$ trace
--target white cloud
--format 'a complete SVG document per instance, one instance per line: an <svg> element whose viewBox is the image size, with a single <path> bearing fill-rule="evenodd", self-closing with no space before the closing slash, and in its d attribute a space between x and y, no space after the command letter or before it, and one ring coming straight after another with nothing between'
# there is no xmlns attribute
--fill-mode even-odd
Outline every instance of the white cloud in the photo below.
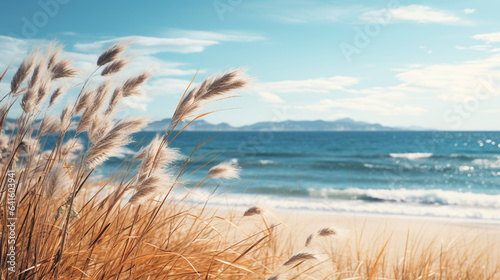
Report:
<svg viewBox="0 0 500 280"><path fill-rule="evenodd" d="M461 50L468 50L481 51L485 51L490 50L492 46L490 45L474 45L466 47L462 46L456 46L456 49Z"/></svg>
<svg viewBox="0 0 500 280"><path fill-rule="evenodd" d="M249 42L265 40L266 38L262 36L258 35L245 33L234 31L230 31L212 32L208 31L188 30L174 29L166 33L170 36L182 38L196 39L201 40L216 41L220 42L221 41L244 42Z"/></svg>
<svg viewBox="0 0 500 280"><path fill-rule="evenodd" d="M496 32L492 33L478 34L471 37L474 39L484 41L487 43L496 43L500 42L500 32Z"/></svg>
<svg viewBox="0 0 500 280"><path fill-rule="evenodd" d="M371 11L367 12L362 15L362 19L369 21L376 21L382 19L390 19L389 22L402 21L412 21L420 23L459 23L463 22L459 17L450 12L446 11L437 10L432 8L428 6L418 5L409 5L391 9L383 9Z"/></svg>
<svg viewBox="0 0 500 280"><path fill-rule="evenodd" d="M146 86L147 91L152 95L175 94L180 95L184 92L189 85L190 84L190 80L179 79L175 78L157 78L151 80ZM197 84L192 84L191 87L192 89Z"/></svg>
<svg viewBox="0 0 500 280"><path fill-rule="evenodd" d="M95 53L103 51L111 45L121 41L131 40L130 44L131 48L143 54L155 54L167 52L186 53L191 53L202 52L206 47L219 44L219 42L212 40L203 40L184 38L163 38L155 37L133 36L129 36L125 37L121 37L108 40L104 40L88 43L76 43L74 46L77 51Z"/></svg>
<svg viewBox="0 0 500 280"><path fill-rule="evenodd" d="M317 103L311 105L299 106L299 108L306 109L312 111L328 111L334 108L338 108L350 110L374 112L380 115L388 116L399 115L416 116L420 115L427 110L418 106L414 106L395 103L391 98L391 94L382 94L380 95L368 96L351 98L337 99L324 99Z"/></svg>
<svg viewBox="0 0 500 280"><path fill-rule="evenodd" d="M277 103L277 104L281 103L285 103L284 102L278 95L268 92L262 91L257 93L259 94L259 95L264 102L273 103Z"/></svg>
<svg viewBox="0 0 500 280"><path fill-rule="evenodd" d="M500 77L500 71L498 68L500 65L500 54L495 54L487 58L467 61L460 63L438 64L416 68L408 69L396 75L396 77L409 86L414 88L417 92L419 91L423 94L433 94L445 100L450 100L456 102L462 102L466 98L474 94L478 87L487 81L491 83L490 79L495 80Z"/></svg>
<svg viewBox="0 0 500 280"><path fill-rule="evenodd" d="M336 76L328 78L320 78L301 80L290 80L275 82L270 82L262 83L258 84L255 88L259 91L263 91L277 93L303 93L310 92L323 93L327 93L333 90L340 90L344 89L349 86L357 84L360 81L356 78L343 76Z"/></svg>
<svg viewBox="0 0 500 280"><path fill-rule="evenodd" d="M153 100L148 96L146 95L142 95L138 96L132 96L128 98L124 98L122 101L123 105L134 109L138 109L142 111L146 111L147 109L147 103L148 103Z"/></svg>
<svg viewBox="0 0 500 280"><path fill-rule="evenodd" d="M465 8L464 11L464 13L469 14L471 14L476 12L476 9L474 8Z"/></svg>
<svg viewBox="0 0 500 280"><path fill-rule="evenodd" d="M354 14L358 14L363 7L360 5L343 5L334 1L294 0L295 1L285 0L276 0L271 3L260 1L249 1L246 5L254 10L258 10L263 16L272 20L280 22L296 24L301 23L313 23L318 22L322 23L327 22L337 22L346 19L350 19Z"/></svg>

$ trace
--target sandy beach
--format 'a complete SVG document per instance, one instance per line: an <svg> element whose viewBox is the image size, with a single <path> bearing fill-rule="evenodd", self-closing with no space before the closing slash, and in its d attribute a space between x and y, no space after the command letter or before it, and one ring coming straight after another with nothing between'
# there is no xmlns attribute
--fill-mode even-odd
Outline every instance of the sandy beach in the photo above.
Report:
<svg viewBox="0 0 500 280"><path fill-rule="evenodd" d="M494 272L500 268L500 228L497 224L468 220L366 214L317 212L298 210L264 210L263 214L249 217L242 217L246 209L221 207L210 211L215 216L226 217L230 216L238 227L244 229L248 233L255 232L255 226L262 228L273 225L278 225L277 245L283 253L279 258L286 259L295 254L303 252L312 252L325 262L318 271L325 273L338 273L335 271L348 271L364 264L372 265L380 255L380 269L391 280L391 273L399 269L403 266L414 271L428 268L430 276L440 270L439 266L452 263L466 267L476 267L496 277ZM313 242L306 247L305 243L310 235L324 228L330 228L336 231L335 235L323 238L313 238ZM346 276L339 279L351 279Z"/></svg>
<svg viewBox="0 0 500 280"><path fill-rule="evenodd" d="M433 242L437 245L442 244L446 246L452 243L459 243L498 247L500 240L500 227L496 224L483 223L479 221L472 222L461 220L414 217L379 215L355 214L350 213L336 214L321 212L306 212L295 210L272 212L283 224L285 229L300 239L304 240L315 230L325 227L332 227L338 229L343 238L352 242L358 241L361 245L390 240L387 247L389 253L403 255L407 237L412 245L418 242L422 244ZM497 259L500 254L499 250L495 250Z"/></svg>

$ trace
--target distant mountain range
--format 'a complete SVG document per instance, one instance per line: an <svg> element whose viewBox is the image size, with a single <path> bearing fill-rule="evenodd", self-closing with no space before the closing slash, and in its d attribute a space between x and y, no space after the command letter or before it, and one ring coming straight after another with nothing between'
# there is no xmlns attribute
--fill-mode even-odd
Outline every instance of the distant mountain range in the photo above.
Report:
<svg viewBox="0 0 500 280"><path fill-rule="evenodd" d="M232 126L226 123L212 124L203 120L197 120L190 124L185 130L188 131L401 131L405 130L416 131L427 130L423 128L414 126L405 128L403 127L389 127L378 124L358 121L348 118L344 118L333 121L325 121L321 120L311 121L295 121L271 122L259 122L254 124L237 127ZM154 121L147 126L144 131L165 131L170 123L171 119L164 119L159 121ZM3 129L10 130L14 128L15 119L6 119ZM176 130L179 130L189 123L184 121L177 125ZM35 130L39 124L39 121L35 125ZM71 128L76 129L76 127Z"/></svg>
<svg viewBox="0 0 500 280"><path fill-rule="evenodd" d="M396 128L384 126L376 123L371 123L358 121L348 118L345 118L333 121L325 121L321 120L311 121L295 121L271 122L259 122L254 124L237 127L232 126L226 123L212 124L203 120L199 120L194 122L185 129L188 131L379 131L426 130L426 129L414 126L407 128ZM166 129L170 123L170 119L165 119L153 122L144 130L149 131L161 131ZM176 129L179 129L185 126L188 122L183 122L178 125Z"/></svg>

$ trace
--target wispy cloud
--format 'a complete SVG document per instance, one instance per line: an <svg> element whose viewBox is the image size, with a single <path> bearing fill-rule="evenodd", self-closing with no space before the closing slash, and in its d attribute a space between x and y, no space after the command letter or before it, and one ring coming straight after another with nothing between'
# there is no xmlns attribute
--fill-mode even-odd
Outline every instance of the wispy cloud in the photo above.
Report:
<svg viewBox="0 0 500 280"><path fill-rule="evenodd" d="M464 11L464 13L469 14L471 14L476 12L476 9L474 8L465 8Z"/></svg>
<svg viewBox="0 0 500 280"><path fill-rule="evenodd" d="M344 89L349 86L357 84L359 81L357 78L344 76L333 76L335 77L324 78L320 78L301 80L289 80L274 82L269 82L257 84L255 88L259 91L262 91L276 93L306 93L310 92L321 93L327 93L334 90L340 90Z"/></svg>
<svg viewBox="0 0 500 280"><path fill-rule="evenodd" d="M496 32L492 33L478 34L471 37L474 39L484 41L487 43L496 43L500 42L500 32Z"/></svg>
<svg viewBox="0 0 500 280"><path fill-rule="evenodd" d="M94 53L102 51L113 44L122 41L131 40L130 45L132 48L143 54L155 54L167 52L184 53L192 53L201 52L209 46L219 44L219 42L212 40L206 40L183 38L164 38L156 37L134 36L129 36L125 37L122 37L106 40L97 41L89 43L76 43L74 46L77 51Z"/></svg>
<svg viewBox="0 0 500 280"><path fill-rule="evenodd" d="M456 49L461 50L469 50L480 51L484 51L491 50L492 46L490 45L474 45L466 47L464 46L456 46Z"/></svg>
<svg viewBox="0 0 500 280"><path fill-rule="evenodd" d="M221 42L225 41L234 42L251 42L265 40L266 38L260 35L231 30L227 31L213 32L209 31L189 30L175 29L170 30L166 33L170 37L187 38L192 39L214 41Z"/></svg>
<svg viewBox="0 0 500 280"><path fill-rule="evenodd" d="M409 69L402 71L395 76L410 87L412 87L422 94L439 97L441 99L456 102L462 102L475 94L478 89L486 82L491 83L500 78L500 54L495 54L483 59L471 60L460 63L437 64Z"/></svg>
<svg viewBox="0 0 500 280"><path fill-rule="evenodd" d="M295 24L310 23L319 23L336 22L351 18L366 8L360 5L353 5L347 1L328 1L306 0L282 0L280 1L273 1L271 5L268 1L258 3L257 2L245 4L258 12L263 16L267 18L278 22Z"/></svg>
<svg viewBox="0 0 500 280"><path fill-rule="evenodd" d="M417 116L427 111L424 107L409 105L393 102L391 98L392 94L379 94L381 95L376 95L338 99L324 99L314 104L303 106L297 106L300 108L312 111L327 111L333 109L345 109L353 111L361 111L374 112L384 116L402 115L411 116Z"/></svg>
<svg viewBox="0 0 500 280"><path fill-rule="evenodd" d="M428 6L420 5L409 5L407 6L403 6L391 9L381 9L367 12L363 14L361 18L366 21L376 21L380 18L390 18L392 23L399 21L411 21L421 23L439 23L450 24L465 23L462 19L451 12L434 9Z"/></svg>
<svg viewBox="0 0 500 280"><path fill-rule="evenodd" d="M258 94L260 97L262 101L269 103L280 104L285 103L283 99L277 95L266 91L259 91Z"/></svg>

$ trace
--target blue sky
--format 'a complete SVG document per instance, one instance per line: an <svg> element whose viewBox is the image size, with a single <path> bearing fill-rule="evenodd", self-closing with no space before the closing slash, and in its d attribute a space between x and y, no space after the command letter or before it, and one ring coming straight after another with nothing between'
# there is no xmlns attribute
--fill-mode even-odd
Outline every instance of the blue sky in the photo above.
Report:
<svg viewBox="0 0 500 280"><path fill-rule="evenodd" d="M496 13L500 7L495 1L352 1L348 0L326 1L289 0L285 1L242 0L184 1L97 1L51 0L31 1L5 0L0 3L0 65L2 69L15 57L14 67L33 46L44 48L53 39L65 45L66 56L72 58L84 74L90 72L99 53L117 41L134 38L127 55L134 60L125 73L130 73L154 68L156 75L146 86L147 95L125 103L124 114L139 114L161 119L171 115L184 89L199 68L197 83L210 74L245 66L249 75L254 78L251 87L238 93L243 97L218 103L214 108L236 108L206 118L213 123L226 122L237 126L262 121L334 119L348 117L361 121L376 122L390 126L406 126L415 125L431 128L455 130L500 130L500 21ZM8 82L0 84L0 92L8 92ZM6 77L12 77L13 68ZM17 107L12 114L21 111Z"/></svg>

